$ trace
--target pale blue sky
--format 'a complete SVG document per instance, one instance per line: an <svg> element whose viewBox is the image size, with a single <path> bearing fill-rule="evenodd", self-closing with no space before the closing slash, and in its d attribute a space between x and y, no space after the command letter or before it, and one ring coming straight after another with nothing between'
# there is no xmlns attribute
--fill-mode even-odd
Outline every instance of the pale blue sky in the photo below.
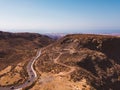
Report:
<svg viewBox="0 0 120 90"><path fill-rule="evenodd" d="M120 0L0 0L0 30L18 32L22 31L29 32L49 33L82 33L80 32L89 33L120 33Z"/></svg>

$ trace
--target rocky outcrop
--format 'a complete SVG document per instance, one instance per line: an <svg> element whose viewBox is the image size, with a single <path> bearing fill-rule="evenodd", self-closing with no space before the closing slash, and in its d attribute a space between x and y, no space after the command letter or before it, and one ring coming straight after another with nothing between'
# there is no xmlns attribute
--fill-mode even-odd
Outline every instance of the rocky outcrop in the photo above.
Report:
<svg viewBox="0 0 120 90"><path fill-rule="evenodd" d="M45 49L44 50L43 57L47 52L47 55L49 58L47 58L47 61L43 61L43 63L52 62L47 64L49 64L50 65L44 66L43 64L44 68L47 68L47 66L51 67L52 64L52 67L54 63L51 59L51 55L52 56L55 57L55 54L58 53L62 53L62 54L58 61L69 66L76 67L77 69L73 72L70 74L71 80L76 81L74 82L79 82L81 79L86 78L88 82L98 90L108 90L110 89L115 90L119 90L120 86L120 39L119 37L111 36L99 35L81 34L71 34L73 35L68 35L62 38L51 45ZM40 59L40 63L42 60L46 60L41 56ZM37 66L40 68L41 71L40 65L39 61ZM59 70L59 66L57 67L55 68ZM44 69L43 70L44 72Z"/></svg>

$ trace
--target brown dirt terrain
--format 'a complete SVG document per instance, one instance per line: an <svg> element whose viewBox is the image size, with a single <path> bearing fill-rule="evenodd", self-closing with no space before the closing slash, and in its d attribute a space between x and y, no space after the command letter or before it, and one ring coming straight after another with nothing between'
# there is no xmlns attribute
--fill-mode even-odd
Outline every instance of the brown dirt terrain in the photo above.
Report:
<svg viewBox="0 0 120 90"><path fill-rule="evenodd" d="M32 57L36 55L36 50L39 48L46 46L54 41L50 38L46 36L34 33L12 33L4 32L0 31L0 85L4 86L8 85L12 85L14 83L19 83L15 81L23 82L24 80L21 79L25 79L27 76L26 67L29 60L31 60ZM19 63L23 64L23 66L20 66ZM12 67L10 68L7 67ZM16 76L16 80L15 78Z"/></svg>
<svg viewBox="0 0 120 90"><path fill-rule="evenodd" d="M100 35L80 34L71 34L73 35L68 35L64 37L52 44L42 49L42 54L38 61L36 63L36 67L41 76L41 77L38 81L39 85L41 85L42 81L40 84L39 80L41 81L42 79L43 73L46 73L47 76L51 73L53 77L52 76L53 80L49 81L49 85L47 82L45 85L49 86L56 88L53 83L55 79L56 86L59 81L60 80L56 80L58 77L63 78L61 79L67 78L66 82L68 81L72 83L73 83L71 87L74 87L75 82L76 83L80 83L82 79L83 80L86 80L87 84L85 84L91 87L91 89L85 88L83 89L88 90L93 90L93 88L99 90L110 90L108 89L115 90L119 90L120 88L120 59L119 61L120 55L120 39L119 37L111 36ZM40 89L43 90L55 90L57 89L49 88L47 89ZM70 88L65 90L82 90L80 89L75 89ZM68 88L66 84L64 87ZM48 76L47 79L49 79L52 77L48 78ZM66 81L62 81L60 82L64 82ZM33 88L35 88L34 85Z"/></svg>

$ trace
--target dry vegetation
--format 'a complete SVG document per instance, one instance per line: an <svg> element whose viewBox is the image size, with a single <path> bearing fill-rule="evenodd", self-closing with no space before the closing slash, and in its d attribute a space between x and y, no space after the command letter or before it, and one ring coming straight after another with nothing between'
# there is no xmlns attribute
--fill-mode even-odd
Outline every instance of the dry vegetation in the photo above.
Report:
<svg viewBox="0 0 120 90"><path fill-rule="evenodd" d="M69 72L70 68L67 67L76 68L76 70L65 76L70 77L70 80L74 82L75 83L79 82L84 78L86 81L90 86L95 88L98 90L108 90L110 89L115 90L119 90L120 86L120 78L119 80L120 74L120 59L119 61L120 55L120 38L118 37L113 36L97 35L86 35L79 34L75 35L68 35L57 41L51 45L43 49L42 55L39 59L36 65L36 66L41 74L42 76L42 72L51 73L53 73L50 71L55 71L55 70L59 71L58 74L61 72L66 73L64 72ZM54 59L58 57L61 52L62 54L58 59L57 61L61 64L56 65L56 64L54 61ZM51 89L47 89L47 90L51 90ZM74 89L70 89L68 90L72 90ZM52 90L56 90L54 89L52 89Z"/></svg>
<svg viewBox="0 0 120 90"><path fill-rule="evenodd" d="M70 81L68 78L64 77L54 77L53 80L46 82L43 83L37 82L34 87L33 87L29 90L96 90L88 84L85 79L80 80L82 81L76 82Z"/></svg>
<svg viewBox="0 0 120 90"><path fill-rule="evenodd" d="M0 72L2 72L0 76L0 86L7 86L19 84L23 83L27 78L27 73L24 71L26 71L25 68L25 64L24 66L25 62L22 63L20 63L15 66L16 67L10 66L9 66L3 70Z"/></svg>
<svg viewBox="0 0 120 90"><path fill-rule="evenodd" d="M34 33L12 33L4 32L0 32L0 85L4 86L9 85L23 83L26 79L28 76L27 77L26 67L29 60L31 60L32 57L36 55L36 50L39 48L46 46L51 43L53 42L53 40L46 36ZM24 65L19 65L21 63Z"/></svg>
<svg viewBox="0 0 120 90"><path fill-rule="evenodd" d="M33 86L27 87L31 90L96 90L94 89L101 90L119 90L120 88L120 59L119 61L120 55L120 38L118 37L113 36L97 35L90 35L88 34L84 35L80 34L76 34L68 35L64 37L52 44L53 40L45 36L33 33L10 33L0 32L0 46L1 44L0 51L0 85L3 86L15 84L17 85L24 82L27 78L28 77L26 71L27 62L35 55L37 49L42 47L42 53L38 60L36 61L34 66L37 72L38 76L38 80L31 85ZM49 46L45 47L43 47L49 44L50 44Z"/></svg>

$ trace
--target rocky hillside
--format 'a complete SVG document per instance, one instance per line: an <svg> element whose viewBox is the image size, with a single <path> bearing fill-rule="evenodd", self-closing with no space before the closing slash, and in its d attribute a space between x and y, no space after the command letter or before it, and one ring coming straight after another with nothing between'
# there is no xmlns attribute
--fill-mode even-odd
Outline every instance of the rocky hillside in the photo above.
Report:
<svg viewBox="0 0 120 90"><path fill-rule="evenodd" d="M73 83L79 82L84 79L86 80L88 85L89 85L95 89L100 90L110 90L108 89L115 90L119 90L120 88L120 39L119 37L111 36L100 35L78 34L71 34L73 35L68 35L59 40L52 44L42 50L42 54L37 63L36 62L36 67L37 67L39 72L51 73L56 74L60 76L66 76L70 77L69 80L75 82ZM84 88L87 86L83 86Z"/></svg>
<svg viewBox="0 0 120 90"><path fill-rule="evenodd" d="M51 43L53 42L53 40L46 36L34 33L12 33L4 32L0 31L0 70L4 69L5 68L9 65L12 65L13 66L20 62L30 60L30 57L31 59L34 54L35 56L35 49L36 49L46 46Z"/></svg>

